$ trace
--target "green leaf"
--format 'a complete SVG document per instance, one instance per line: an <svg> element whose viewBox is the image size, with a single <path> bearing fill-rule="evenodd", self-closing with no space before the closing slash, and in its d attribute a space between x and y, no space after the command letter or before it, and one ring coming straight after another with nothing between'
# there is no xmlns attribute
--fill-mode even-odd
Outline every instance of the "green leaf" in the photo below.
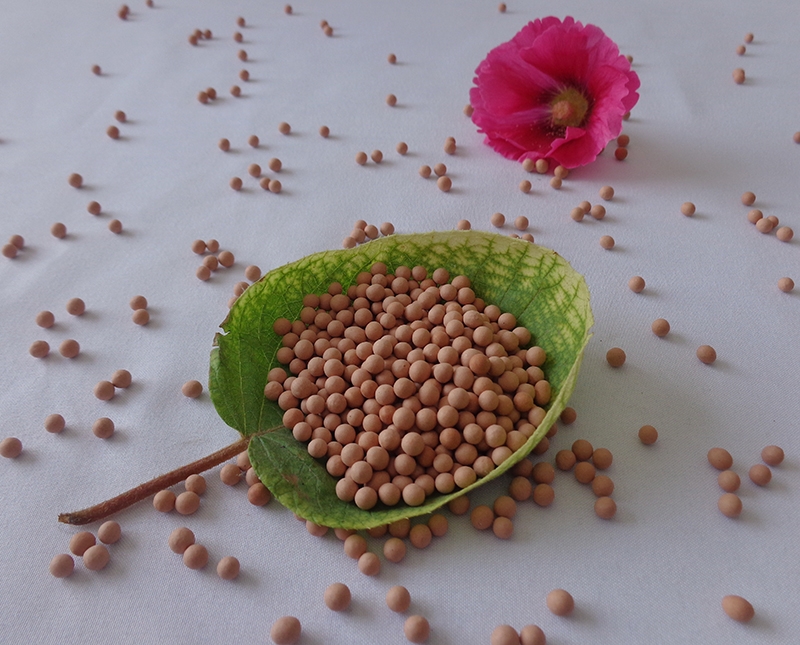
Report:
<svg viewBox="0 0 800 645"><path fill-rule="evenodd" d="M210 369L210 394L221 419L245 436L252 436L248 453L256 473L282 504L306 519L328 527L366 528L430 512L456 497L503 474L529 453L541 440L563 410L573 390L593 320L586 283L555 251L493 233L455 231L384 237L352 249L321 252L276 269L246 290L233 306L213 344ZM355 283L357 275L379 260L389 267L423 265L430 271L443 266L453 275L468 275L476 295L516 316L519 322L531 331L535 342L546 350L548 358L543 368L553 390L545 421L514 455L470 487L448 495L435 495L418 507L382 507L366 511L336 498L335 481L327 472L323 463L310 457L305 449L282 424L282 410L262 395L269 370L279 365L275 356L282 343L271 327L276 318L298 319L304 295L325 293L331 282L338 281L346 288Z"/></svg>

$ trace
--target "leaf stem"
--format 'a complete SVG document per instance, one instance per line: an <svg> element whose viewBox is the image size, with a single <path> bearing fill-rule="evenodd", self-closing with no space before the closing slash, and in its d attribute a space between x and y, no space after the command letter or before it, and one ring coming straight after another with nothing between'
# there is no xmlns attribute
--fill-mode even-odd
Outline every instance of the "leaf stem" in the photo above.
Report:
<svg viewBox="0 0 800 645"><path fill-rule="evenodd" d="M214 467L247 449L251 437L244 437L224 448L198 460L148 481L113 498L85 509L74 512L60 514L58 520L64 523L76 525L84 525L103 519L185 479L191 475L200 473Z"/></svg>

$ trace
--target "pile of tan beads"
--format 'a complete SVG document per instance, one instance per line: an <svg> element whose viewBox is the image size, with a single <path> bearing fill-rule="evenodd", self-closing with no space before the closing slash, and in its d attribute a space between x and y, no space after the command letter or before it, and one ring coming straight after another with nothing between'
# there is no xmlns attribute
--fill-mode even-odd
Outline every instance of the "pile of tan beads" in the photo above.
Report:
<svg viewBox="0 0 800 645"><path fill-rule="evenodd" d="M276 359L289 367L290 376L280 367L270 371L264 395L284 409L283 422L299 442L307 442L310 456L326 460L327 471L339 480L336 487L338 498L368 510L379 502L392 507L402 501L416 507L436 492L446 494L468 486L488 474L524 445L544 418L552 390L541 368L547 357L540 347L523 348L531 342L531 332L517 324L515 316L477 298L466 276L450 277L447 270L439 268L429 277L425 267L399 267L390 275L384 263L377 263L343 294L341 284L333 283L326 294L305 296L299 320L277 319L273 328L283 339Z"/></svg>

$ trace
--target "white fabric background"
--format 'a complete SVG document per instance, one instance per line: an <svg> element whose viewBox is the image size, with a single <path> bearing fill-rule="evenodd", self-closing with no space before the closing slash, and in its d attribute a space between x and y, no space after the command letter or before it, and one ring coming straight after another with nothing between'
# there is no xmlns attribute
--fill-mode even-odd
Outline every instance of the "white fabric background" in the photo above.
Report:
<svg viewBox="0 0 800 645"><path fill-rule="evenodd" d="M502 15L494 2L300 2L288 17L281 2L159 0L153 10L137 0L128 21L118 20L114 2L0 2L0 235L23 234L28 246L13 262L0 257L3 341L0 345L0 435L21 437L24 456L0 462L0 641L11 643L109 642L128 643L268 642L269 627L278 616L294 613L304 624L303 644L403 643L402 617L387 611L382 597L393 583L411 590L413 611L431 620L433 644L487 643L495 625L538 623L552 644L793 643L798 630L800 442L797 437L800 295L779 293L776 279L787 274L800 283L798 247L755 232L738 197L747 189L758 194L758 206L800 232L797 183L800 148L791 138L800 127L800 39L794 2L513 1ZM370 579L360 574L334 537L314 538L278 504L256 509L211 471L200 511L190 518L157 514L147 501L118 515L124 533L106 570L55 580L46 568L78 529L56 523L57 513L84 507L229 444L237 435L219 420L207 395L188 401L179 388L190 377L205 381L210 346L233 289L249 263L268 270L309 253L338 246L356 219L393 221L399 233L449 229L462 217L486 231L494 211L529 216L537 242L555 249L588 278L596 323L572 403L579 421L558 433L547 459L579 437L613 450L618 516L608 523L593 515L591 492L560 472L552 508L520 504L513 540L501 541L473 530L465 518L451 518L450 534ZM474 69L489 49L513 36L528 20L553 14L599 25L629 55L642 82L641 99L624 131L631 135L630 158L621 164L607 152L589 167L573 172L560 192L488 149L463 113ZM718 485L704 454L717 444L733 453L745 510L737 521L717 512ZM200 259L190 251L191 240L213 238L236 255L236 265L203 284L193 276ZM190 571L166 545L171 529L188 524L212 555L206 571ZM783 446L788 457L764 490L747 481L746 472L770 442ZM617 190L604 221L572 222L569 210L608 183ZM281 157L283 194L265 194L246 173L247 164ZM93 398L92 386L123 366L132 372L135 385L106 404ZM729 593L744 595L757 609L754 622L739 626L722 613L719 599ZM346 582L354 594L353 608L340 616L324 608L322 590L333 581ZM578 605L574 617L559 619L545 609L544 595L555 586L570 590ZM446 195L416 174L420 163L447 162L455 187ZM218 580L213 567L227 553L240 558L243 573L235 583ZM130 322L129 298L146 295L153 320L144 328ZM94 438L90 425L99 416L111 416L119 429L108 442ZM53 411L64 415L68 427L60 436L45 433L42 420ZM71 362L54 351L65 337L79 340L83 353ZM613 372L603 358L612 345L626 349L628 364ZM119 142L104 134L118 108L129 114ZM714 346L720 359L711 367L698 363L694 349L705 342ZM645 448L635 434L647 422L660 429L659 444ZM357 167L354 154L382 148L384 164ZM27 347L41 337L55 349L45 361L30 358ZM667 317L674 331L663 341L650 334L650 322ZM214 39L192 48L186 38L196 27L213 29ZM68 317L63 306L74 295L87 301L85 316ZM41 331L33 319L42 308L56 313L56 327ZM473 497L473 504L492 500L506 488L498 481ZM637 296L625 285L636 273L647 279L647 291ZM242 46L231 40L239 14L249 22ZM209 85L222 97L204 107L194 97ZM733 52L748 30L757 36L744 58ZM58 241L48 233L55 220L67 224L69 237ZM76 192L65 180L71 172L81 172L87 186ZM618 247L607 253L597 245L601 234L614 235ZM458 139L458 155L441 152L447 135ZM698 204L694 219L678 213L687 199ZM240 194L227 188L234 174L247 179ZM95 198L105 211L96 219L84 209ZM126 228L118 237L105 227L116 216ZM730 73L741 65L748 83L735 86ZM526 176L535 186L528 196L516 188ZM225 155L215 145L225 135L234 149ZM334 26L335 38L323 37L320 19ZM277 134L281 120L293 124L292 136ZM393 151L401 139L410 145L406 158ZM245 66L254 80L241 84L236 73ZM250 133L262 138L259 150L245 145ZM245 95L235 100L226 91L237 82ZM400 100L394 110L383 103L390 91ZM316 134L323 122L332 129L328 141ZM250 53L247 65L235 58L241 46Z"/></svg>

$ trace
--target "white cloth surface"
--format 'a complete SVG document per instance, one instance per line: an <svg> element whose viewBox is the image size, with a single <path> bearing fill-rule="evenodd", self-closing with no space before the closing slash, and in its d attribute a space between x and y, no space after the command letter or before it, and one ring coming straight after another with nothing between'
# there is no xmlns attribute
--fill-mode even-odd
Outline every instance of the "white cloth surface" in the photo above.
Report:
<svg viewBox="0 0 800 645"><path fill-rule="evenodd" d="M800 283L800 240L784 244L749 224L739 195L752 189L759 208L800 232L797 183L800 149L791 136L800 126L800 40L795 3L747 0L511 2L503 15L493 2L297 2L288 16L279 2L158 0L151 10L138 0L126 22L110 2L0 2L0 235L23 234L27 246L14 261L0 258L3 340L0 349L0 436L19 436L25 447L21 457L0 462L0 641L7 643L266 643L274 619L290 613L303 622L302 644L404 643L403 617L387 610L383 594L394 583L409 588L414 612L430 619L432 645L486 644L495 625L539 623L552 644L797 643L800 461L798 370L800 363L800 292L780 293L775 283L784 275ZM333 535L315 539L277 503L258 509L247 502L243 485L229 489L212 470L200 510L191 517L158 514L147 501L118 514L123 534L105 571L54 579L47 565L78 529L56 522L57 513L85 507L225 446L238 436L217 417L207 393L190 401L179 390L187 379L206 381L209 351L233 288L251 263L268 270L318 250L338 247L355 220L392 221L399 233L452 229L462 217L484 231L495 211L529 217L536 242L556 250L587 278L596 322L573 399L578 421L560 429L545 460L580 437L612 450L617 516L610 522L595 517L592 493L569 474L557 473L552 507L520 503L513 539L501 541L450 515L450 534L371 578L361 575ZM608 149L596 162L571 174L560 191L489 149L463 112L475 68L490 49L513 36L528 20L552 14L598 25L634 60L642 95L623 131L631 135L630 156L620 164ZM732 452L745 512L735 521L715 508L720 491L705 452L717 444ZM207 569L191 572L166 545L170 530L185 523L211 552ZM216 238L237 260L204 284L193 275L201 260L189 248L194 239ZM788 456L765 489L752 485L746 473L767 444L780 444ZM617 190L604 221L572 222L568 211L608 183ZM283 160L281 195L265 193L246 172L250 162L266 167L271 156ZM96 400L91 388L120 368L130 369L135 384L108 403ZM337 580L350 585L354 601L349 612L334 614L321 602L324 588ZM741 594L756 607L751 624L735 624L719 608L724 594ZM549 614L544 595L559 586L575 596L577 612L566 620ZM448 165L454 189L445 195L417 174L418 166L442 161ZM224 554L239 557L243 574L234 582L219 580L213 569ZM127 301L137 293L148 297L152 322L134 326ZM106 442L92 436L91 423L100 416L113 418L118 431ZM60 436L44 432L43 418L58 411L68 425ZM505 493L506 478L473 495L473 506ZM627 364L613 371L603 357L613 345L626 349ZM82 354L70 361L56 351L65 337L79 340ZM647 448L635 436L643 423L657 427L660 441ZM119 109L129 115L117 142L104 134ZM694 358L699 344L715 346L719 359L710 367ZM382 149L383 164L355 165L355 153ZM50 342L50 357L34 360L27 349L36 338ZM71 296L86 300L86 315L70 317L63 308ZM655 338L649 324L662 316L673 326L667 339ZM44 308L57 316L53 329L39 329L33 319ZM186 40L195 28L213 30L214 38L193 47ZM637 296L626 285L632 275L644 276L648 288ZM221 98L202 106L195 95L211 85ZM241 46L231 39L239 15L248 19ZM48 233L53 222L65 223L70 235L61 241ZM446 136L455 136L459 150L452 158L441 151ZM82 173L86 186L77 191L66 184L70 172ZM742 58L734 50L751 30L756 38ZM617 239L614 251L602 251L597 240L606 233ZM730 76L736 66L746 69L747 82L739 87ZM243 177L246 189L236 193L227 186L231 176ZM693 219L679 214L684 200L698 205ZM100 217L85 212L90 199L103 204ZM124 223L120 236L106 230L113 217ZM535 187L526 196L516 186L527 177ZM281 120L293 125L290 137L277 133ZM216 147L221 136L232 141L227 155ZM332 39L322 35L322 18L335 29ZM394 153L398 141L408 142L408 156ZM251 133L262 139L258 150L246 145ZM227 93L233 83L243 87L241 99ZM316 133L323 123L332 131L327 141ZM398 96L397 108L384 104L390 91Z"/></svg>

